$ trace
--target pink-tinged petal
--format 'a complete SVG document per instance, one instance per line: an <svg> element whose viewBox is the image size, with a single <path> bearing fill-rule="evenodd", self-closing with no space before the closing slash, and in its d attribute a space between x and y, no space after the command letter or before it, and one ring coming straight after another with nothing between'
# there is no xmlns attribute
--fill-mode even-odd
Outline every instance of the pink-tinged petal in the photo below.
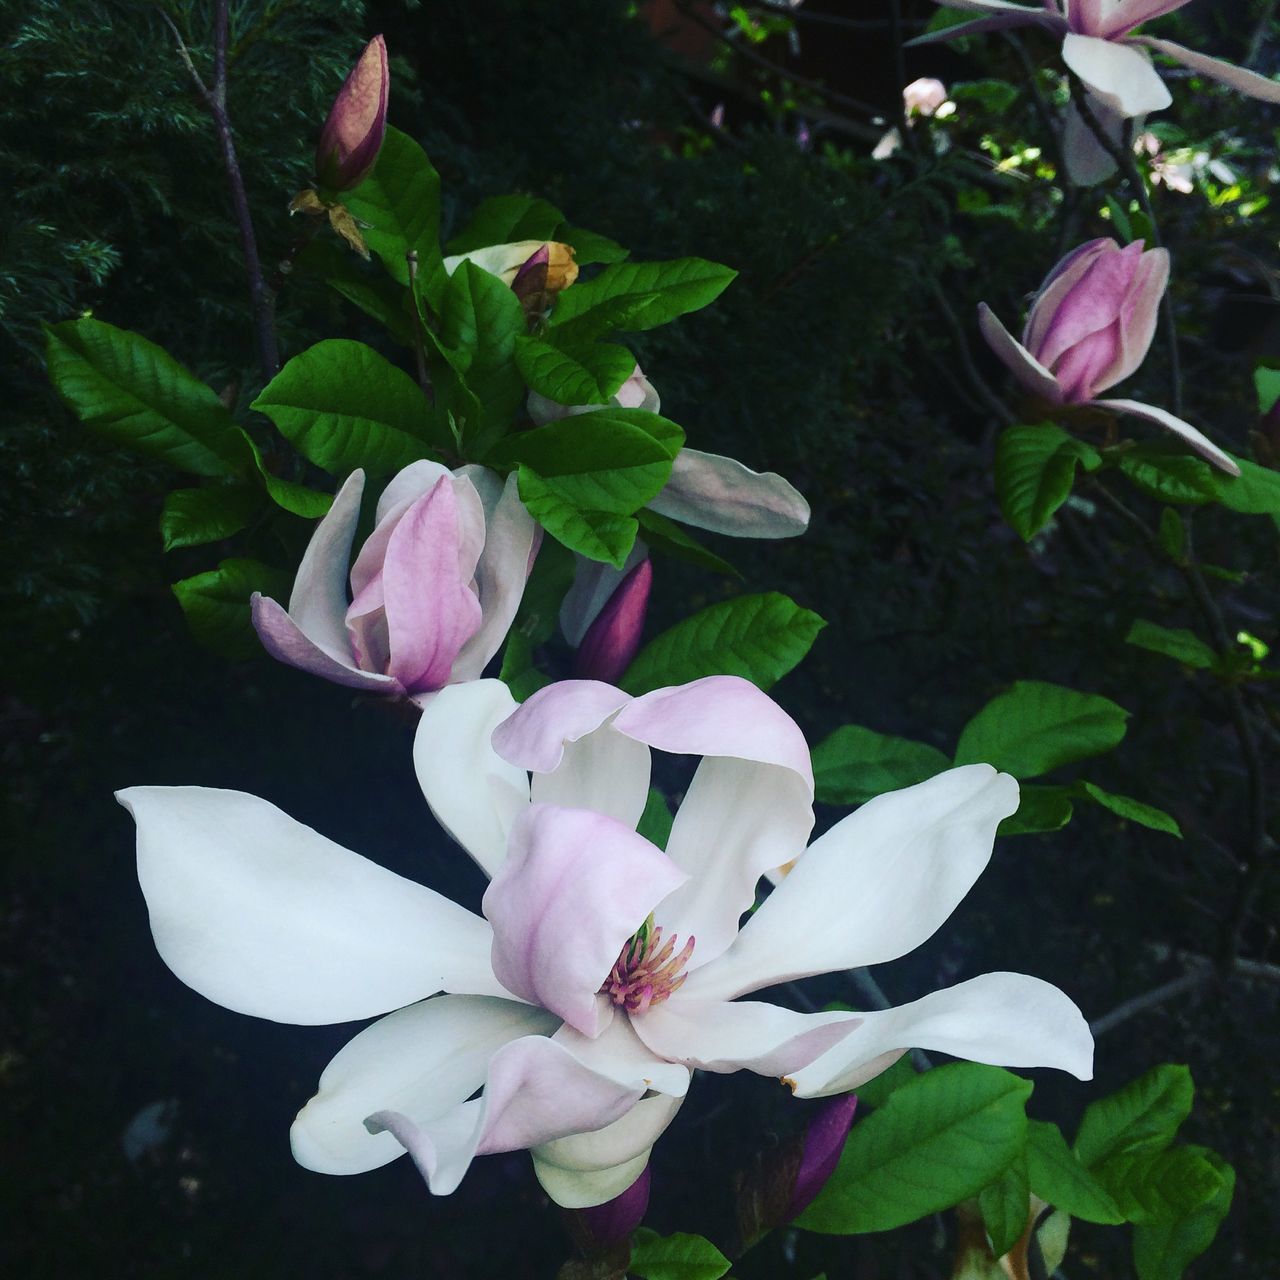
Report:
<svg viewBox="0 0 1280 1280"><path fill-rule="evenodd" d="M1164 109L1173 102L1169 91L1145 55L1128 45L1070 32L1064 39L1063 58L1067 65L1089 89L1105 100L1114 111L1128 119Z"/></svg>
<svg viewBox="0 0 1280 1280"><path fill-rule="evenodd" d="M685 1097L690 1084L691 1072L687 1067L655 1055L638 1034L630 1017L614 1016L607 995L597 995L597 1002L601 1007L598 1021L604 1029L596 1038L585 1036L566 1023L555 1032L553 1039L571 1052L580 1062L615 1082L674 1097Z"/></svg>
<svg viewBox="0 0 1280 1280"><path fill-rule="evenodd" d="M1025 347L1014 338L985 303L980 303L978 310L979 328L989 347L1023 387L1051 403L1061 403L1062 395L1055 378Z"/></svg>
<svg viewBox="0 0 1280 1280"><path fill-rule="evenodd" d="M733 459L686 448L675 457L669 482L648 505L650 509L673 520L727 536L773 539L797 536L807 530L811 513L807 501L787 480L773 472L757 473Z"/></svg>
<svg viewBox="0 0 1280 1280"><path fill-rule="evenodd" d="M335 99L321 132L316 155L316 174L321 183L340 192L356 187L373 167L385 135L389 81L388 56L383 36L377 35L366 46Z"/></svg>
<svg viewBox="0 0 1280 1280"><path fill-rule="evenodd" d="M531 1148L571 1135L601 1129L623 1118L639 1100L644 1091L619 1084L585 1066L567 1049L544 1036L529 1036L513 1041L497 1051L490 1061L484 1093L480 1100L464 1104L425 1126L402 1113L387 1109L371 1115L366 1122L372 1133L386 1128L410 1153L434 1194L445 1195L455 1190L475 1156Z"/></svg>
<svg viewBox="0 0 1280 1280"><path fill-rule="evenodd" d="M952 8L986 15L973 20L925 34L906 42L908 47L944 42L958 38L1030 25L1038 26L1054 32L1066 33L1067 23L1062 15L1047 8L1037 9L1014 3L1002 3L998 0L938 0L939 4Z"/></svg>
<svg viewBox="0 0 1280 1280"><path fill-rule="evenodd" d="M1163 409L1126 399L1097 399L1087 402L1094 406L1148 421L1176 435L1202 456L1221 470L1233 476L1240 475L1240 468L1230 457L1190 424Z"/></svg>
<svg viewBox="0 0 1280 1280"><path fill-rule="evenodd" d="M1078 1007L1057 987L1028 975L998 972L986 974L896 1008L866 1013L845 1039L799 1070L789 1074L788 1082L798 1097L820 1097L849 1092L881 1072L906 1049L920 1048L982 1063L1021 1069L1047 1067L1064 1070L1084 1081L1092 1077L1093 1039Z"/></svg>
<svg viewBox="0 0 1280 1280"><path fill-rule="evenodd" d="M481 625L463 646L453 665L453 680L476 680L505 641L520 604L537 549L539 529L519 499L515 472L503 483L495 473L479 467L463 467L458 475L474 484L484 508L483 549L475 566L475 586L482 614Z"/></svg>
<svg viewBox="0 0 1280 1280"><path fill-rule="evenodd" d="M820 1102L806 1129L801 1158L787 1211L787 1220L795 1219L813 1201L835 1171L853 1120L857 1103L856 1094L846 1094Z"/></svg>
<svg viewBox="0 0 1280 1280"><path fill-rule="evenodd" d="M625 576L647 557L649 551L641 539L637 540L622 569L618 570L607 564L575 555L574 580L561 605L559 622L562 633L571 646L578 647L588 628L614 593Z"/></svg>
<svg viewBox="0 0 1280 1280"><path fill-rule="evenodd" d="M445 990L466 994L503 994L489 967L490 930L484 921L430 889L407 880L332 842L261 799L239 792L187 787L134 787L116 794L138 825L138 872L159 954L180 979L210 999L233 1010L278 1021L305 1024L339 1022L374 1016Z"/></svg>
<svg viewBox="0 0 1280 1280"><path fill-rule="evenodd" d="M878 796L855 811L813 843L741 931L732 947L715 963L692 974L680 996L723 999L804 976L886 962L919 947L951 914L989 862L998 823L1018 808L1018 783L982 763L953 769L915 786Z"/></svg>
<svg viewBox="0 0 1280 1280"><path fill-rule="evenodd" d="M525 771L496 755L490 742L493 732L518 706L505 683L490 678L449 686L435 694L424 708L415 739L414 762L418 780L432 814L491 878L506 859L509 833L518 815L529 806L529 785Z"/></svg>
<svg viewBox="0 0 1280 1280"><path fill-rule="evenodd" d="M543 1188L555 1203L564 1208L585 1208L606 1202L626 1190L648 1164L652 1147L677 1114L684 1098L656 1095L643 1098L620 1119L603 1128L558 1139L531 1149L535 1174Z"/></svg>
<svg viewBox="0 0 1280 1280"><path fill-rule="evenodd" d="M1170 257L1168 251L1161 248L1143 253L1121 315L1120 332L1120 352L1114 364L1095 385L1095 393L1125 379L1137 370L1145 359L1154 337L1162 301L1170 275Z"/></svg>
<svg viewBox="0 0 1280 1280"><path fill-rule="evenodd" d="M326 515L320 520L304 554L290 596L288 612L302 633L319 648L341 662L351 654L345 628L348 562L359 514L365 474L357 469L344 482Z"/></svg>
<svg viewBox="0 0 1280 1280"><path fill-rule="evenodd" d="M394 523L412 503L431 490L438 481L453 474L443 464L427 459L420 459L410 464L397 473L388 483L378 501L375 516L375 525L380 528L385 525ZM470 469L461 467L459 474ZM382 553L385 554L385 540L382 545Z"/></svg>
<svg viewBox="0 0 1280 1280"><path fill-rule="evenodd" d="M1100 252L1089 261L1087 267L1070 289L1053 308L1048 326L1035 352L1037 358L1045 367L1053 369L1060 383L1067 385L1058 364L1078 346L1096 335L1110 333L1121 315L1137 274L1143 251L1142 242L1135 242L1123 248ZM1109 347L1118 347L1118 336L1114 335Z"/></svg>
<svg viewBox="0 0 1280 1280"><path fill-rule="evenodd" d="M1122 35L1140 25L1173 12L1187 4L1191 0L1122 0L1117 4L1110 5L1111 12L1104 21L1100 30L1094 33L1112 39Z"/></svg>
<svg viewBox="0 0 1280 1280"><path fill-rule="evenodd" d="M290 1133L293 1156L303 1167L326 1174L355 1174L378 1168L406 1153L404 1147L388 1132L371 1133L364 1124L368 1115L387 1110L398 1112L420 1126L431 1123L463 1103L484 1084L491 1058L504 1044L529 1035L550 1035L558 1025L554 1016L525 1004L494 998L445 995L408 1006L377 1021L350 1040L323 1070L316 1094L297 1115Z"/></svg>
<svg viewBox="0 0 1280 1280"><path fill-rule="evenodd" d="M1101 384L1106 381L1105 374L1120 362L1123 354L1121 324L1114 320L1109 326L1086 335L1070 346L1057 362L1055 374L1067 403L1079 403L1089 400Z"/></svg>
<svg viewBox="0 0 1280 1280"><path fill-rule="evenodd" d="M655 906L687 878L660 850L616 820L593 812L535 804L518 816L510 836L508 857L485 893L482 910L494 929L492 960L495 973L507 991L553 1011L586 1036L595 1037L603 1028L596 996L628 939L638 930Z"/></svg>
<svg viewBox="0 0 1280 1280"><path fill-rule="evenodd" d="M575 676L612 684L623 675L639 648L653 579L652 561L646 557L625 576L584 636L575 656Z"/></svg>
<svg viewBox="0 0 1280 1280"><path fill-rule="evenodd" d="M593 732L631 700L630 696L613 687L596 681L570 680L556 683L536 692L506 721L494 732L493 749L511 763L536 773L548 773L556 769L563 759L565 746Z"/></svg>
<svg viewBox="0 0 1280 1280"><path fill-rule="evenodd" d="M250 602L252 623L266 651L277 660L340 685L382 694L399 694L405 692L399 682L390 676L359 670L353 656L343 662L332 656L305 635L297 624L276 601L254 592Z"/></svg>
<svg viewBox="0 0 1280 1280"><path fill-rule="evenodd" d="M627 1189L602 1204L570 1211L575 1216L569 1231L588 1253L604 1252L628 1239L643 1220L649 1205L651 1178L650 1165L646 1162L643 1171Z"/></svg>
<svg viewBox="0 0 1280 1280"><path fill-rule="evenodd" d="M1021 342L1037 359L1041 359L1041 349L1059 307L1096 261L1104 255L1119 252L1120 245L1112 238L1099 238L1084 243L1061 259L1047 275L1032 303Z"/></svg>
<svg viewBox="0 0 1280 1280"><path fill-rule="evenodd" d="M412 692L439 688L449 682L452 665L463 645L481 625L481 607L470 584L475 565L460 564L460 505L451 480L442 479L402 515L388 542L383 574L390 653L390 673ZM480 499L471 491L478 508Z"/></svg>
<svg viewBox="0 0 1280 1280"><path fill-rule="evenodd" d="M1174 42L1149 36L1132 37L1129 43L1142 45L1182 64L1198 74L1208 77L1252 98L1272 103L1280 103L1280 82L1258 74L1225 61L1198 53Z"/></svg>
<svg viewBox="0 0 1280 1280"><path fill-rule="evenodd" d="M1116 160L1101 144L1073 101L1065 109L1062 145L1067 176L1072 184L1081 187L1093 186L1111 177L1117 170ZM1089 95L1093 101L1095 115L1108 137L1119 147L1126 124L1125 118L1108 111L1099 99Z"/></svg>

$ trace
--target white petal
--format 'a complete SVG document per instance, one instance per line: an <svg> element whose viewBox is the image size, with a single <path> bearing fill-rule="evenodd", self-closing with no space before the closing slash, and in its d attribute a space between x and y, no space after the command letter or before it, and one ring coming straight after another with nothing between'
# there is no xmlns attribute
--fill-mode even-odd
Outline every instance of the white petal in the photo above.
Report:
<svg viewBox="0 0 1280 1280"><path fill-rule="evenodd" d="M1237 477L1241 473L1238 464L1200 432L1188 423L1163 409L1126 399L1102 399L1089 402L1094 405L1148 421L1173 433L1222 471Z"/></svg>
<svg viewBox="0 0 1280 1280"><path fill-rule="evenodd" d="M734 459L685 448L675 458L669 482L648 505L655 512L694 527L731 536L774 539L795 536L806 531L811 513L807 501L788 481L775 473L756 473Z"/></svg>
<svg viewBox="0 0 1280 1280"><path fill-rule="evenodd" d="M506 858L508 833L517 816L530 802L527 772L497 756L489 742L494 729L518 707L505 683L491 679L451 685L439 691L425 706L415 738L414 763L420 785L434 816L491 878Z"/></svg>
<svg viewBox="0 0 1280 1280"><path fill-rule="evenodd" d="M655 1055L638 1035L631 1019L619 1013L611 1018L601 1016L598 1022L606 1028L602 1034L593 1039L584 1036L565 1023L552 1038L572 1052L577 1059L599 1073L616 1082L671 1096L682 1097L687 1093L691 1075L687 1067ZM598 999L603 1005L608 1003L607 997L599 995Z"/></svg>
<svg viewBox="0 0 1280 1280"><path fill-rule="evenodd" d="M290 1131L294 1158L306 1168L329 1174L354 1174L377 1168L404 1154L406 1149L388 1132L370 1133L364 1122L369 1115L382 1110L400 1111L418 1124L428 1124L464 1102L484 1083L490 1059L500 1047L521 1036L552 1033L558 1020L546 1012L515 1001L465 996L442 996L406 1007L372 1024L343 1047L324 1070L316 1094L299 1113Z"/></svg>
<svg viewBox="0 0 1280 1280"><path fill-rule="evenodd" d="M1167 108L1173 102L1169 91L1146 55L1129 45L1070 32L1064 39L1063 60L1086 86L1106 101L1113 110L1128 119Z"/></svg>
<svg viewBox="0 0 1280 1280"><path fill-rule="evenodd" d="M1141 44L1181 63L1197 73L1211 78L1253 98L1273 103L1280 103L1280 81L1265 77L1225 61L1198 53L1173 42L1149 36L1132 37L1132 43Z"/></svg>
<svg viewBox="0 0 1280 1280"><path fill-rule="evenodd" d="M920 945L946 920L988 864L998 823L1018 808L1018 785L1012 778L981 764L952 769L916 786L877 797L846 817L811 846L740 932L732 947L717 961L691 975L682 995L722 999L799 977L884 962L900 956Z"/></svg>
<svg viewBox="0 0 1280 1280"><path fill-rule="evenodd" d="M589 809L615 818L634 830L647 803L651 769L651 755L647 746L617 732L605 725L577 740L566 742L561 762L553 772L532 774L531 795L534 802Z"/></svg>
<svg viewBox="0 0 1280 1280"><path fill-rule="evenodd" d="M327 654L344 666L350 663L350 645L346 627L348 569L352 544L359 516L364 483L364 472L356 469L344 482L325 516L319 522L303 555L289 600L288 613L305 636Z"/></svg>
<svg viewBox="0 0 1280 1280"><path fill-rule="evenodd" d="M1092 186L1109 178L1116 172L1117 166L1115 159L1102 145L1074 103L1070 102L1066 107L1062 140L1064 158L1069 179L1076 186ZM1120 147L1126 119L1109 110L1101 99L1090 94L1094 114L1109 137Z"/></svg>
<svg viewBox="0 0 1280 1280"><path fill-rule="evenodd" d="M1052 373L1041 364L1024 345L1016 340L986 303L979 303L978 315L980 331L993 352L1025 388L1047 400L1056 403L1061 401L1062 393Z"/></svg>
<svg viewBox="0 0 1280 1280"><path fill-rule="evenodd" d="M1065 1070L1082 1080L1092 1079L1093 1042L1088 1026L1076 1005L1057 987L1028 975L998 972L986 974L897 1008L867 1013L841 1042L787 1079L798 1097L823 1097L851 1091L887 1067L900 1051L918 1047L981 1063L1023 1069L1050 1067Z"/></svg>
<svg viewBox="0 0 1280 1280"><path fill-rule="evenodd" d="M501 994L490 965L491 930L485 921L431 890L392 873L298 823L264 800L240 792L195 788L134 787L117 794L138 824L138 872L159 954L179 978L210 999L236 1011L279 1021L306 1024L341 1022L381 1014L446 989L467 994Z"/></svg>

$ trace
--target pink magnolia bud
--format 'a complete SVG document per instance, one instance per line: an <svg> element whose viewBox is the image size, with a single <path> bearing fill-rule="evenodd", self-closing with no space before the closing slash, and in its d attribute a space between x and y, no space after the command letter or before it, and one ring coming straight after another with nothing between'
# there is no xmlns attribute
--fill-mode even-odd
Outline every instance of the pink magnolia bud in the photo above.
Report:
<svg viewBox="0 0 1280 1280"><path fill-rule="evenodd" d="M825 1099L810 1121L805 1134L800 1163L793 1186L787 1214L788 1222L798 1216L816 1198L836 1168L856 1110L857 1097L854 1093Z"/></svg>
<svg viewBox="0 0 1280 1280"><path fill-rule="evenodd" d="M922 77L914 81L903 90L904 105L907 116L918 115L931 117L947 99L947 91L945 86L938 78Z"/></svg>
<svg viewBox="0 0 1280 1280"><path fill-rule="evenodd" d="M621 677L638 649L645 619L653 574L651 561L647 557L628 572L586 632L578 649L575 664L576 678L597 680L611 684Z"/></svg>
<svg viewBox="0 0 1280 1280"><path fill-rule="evenodd" d="M641 1223L648 1208L651 1180L650 1166L646 1164L644 1171L629 1188L613 1199L597 1206L567 1211L570 1231L576 1242L588 1256L603 1253L627 1239Z"/></svg>
<svg viewBox="0 0 1280 1280"><path fill-rule="evenodd" d="M387 51L383 35L377 35L368 43L335 99L321 133L316 154L316 173L320 184L337 191L347 191L358 185L373 167L385 136L389 77Z"/></svg>

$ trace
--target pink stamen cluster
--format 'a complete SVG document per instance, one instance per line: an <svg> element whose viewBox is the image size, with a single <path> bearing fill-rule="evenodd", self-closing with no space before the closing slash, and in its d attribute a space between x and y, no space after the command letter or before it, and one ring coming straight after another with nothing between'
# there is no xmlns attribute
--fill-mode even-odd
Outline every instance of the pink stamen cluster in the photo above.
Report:
<svg viewBox="0 0 1280 1280"><path fill-rule="evenodd" d="M600 989L614 1004L623 1008L630 1014L639 1014L669 998L685 981L687 974L683 971L694 949L695 939L691 936L679 952L675 953L675 934L662 943L662 929L647 923L625 944L616 963Z"/></svg>

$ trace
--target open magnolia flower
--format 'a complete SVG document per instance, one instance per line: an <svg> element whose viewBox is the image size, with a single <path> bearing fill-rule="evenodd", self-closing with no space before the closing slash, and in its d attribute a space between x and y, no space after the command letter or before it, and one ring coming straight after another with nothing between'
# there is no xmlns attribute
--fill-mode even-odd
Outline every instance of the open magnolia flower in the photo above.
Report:
<svg viewBox="0 0 1280 1280"><path fill-rule="evenodd" d="M1026 389L1052 405L1091 406L1147 420L1173 433L1222 470L1238 476L1238 465L1194 427L1163 409L1126 399L1099 399L1097 394L1134 373L1144 360L1153 339L1159 308L1169 277L1169 255L1165 249L1144 250L1142 241L1122 247L1113 240L1104 238L1085 243L1057 264L1045 280L1030 310L1021 341L1016 341L985 303L979 305L979 326L989 346Z"/></svg>
<svg viewBox="0 0 1280 1280"><path fill-rule="evenodd" d="M545 1190L564 1207L599 1205L629 1188L644 1171L652 1145L682 1105L693 1069L778 1076L801 1098L849 1093L914 1045L1010 1067L1054 1066L1089 1079L1093 1044L1085 1021L1065 994L1033 976L992 972L885 1012L807 1014L742 996L813 974L894 959L923 943L950 914L988 862L997 824L1018 806L1017 782L985 765L966 766L866 804L805 850L813 821L810 753L797 725L763 693L738 677L712 677L633 699L608 685L580 680L547 687L518 709L499 681L450 686L426 706L414 750L420 782L434 813L491 878L481 917L338 846L252 795L196 788L132 788L119 794L138 822L138 869L159 953L181 980L228 1008L285 1022L339 1022L391 1012L359 1033L331 1062L291 1130L295 1158L317 1171L347 1175L376 1168L409 1150L434 1193L451 1193L476 1155L529 1148ZM649 794L650 748L702 757L663 852L634 830ZM741 928L763 875L795 859L795 866Z"/></svg>
<svg viewBox="0 0 1280 1280"><path fill-rule="evenodd" d="M363 492L364 472L353 471L318 525L301 562L287 609L255 592L251 600L252 621L267 651L279 660L346 686L422 700L448 683L476 679L504 641L519 604L537 546L538 529L518 499L514 475L505 482L484 467L469 465L452 472L436 462L421 460L400 471L390 482L378 502L375 527L350 569L351 601L347 600L347 570Z"/></svg>

